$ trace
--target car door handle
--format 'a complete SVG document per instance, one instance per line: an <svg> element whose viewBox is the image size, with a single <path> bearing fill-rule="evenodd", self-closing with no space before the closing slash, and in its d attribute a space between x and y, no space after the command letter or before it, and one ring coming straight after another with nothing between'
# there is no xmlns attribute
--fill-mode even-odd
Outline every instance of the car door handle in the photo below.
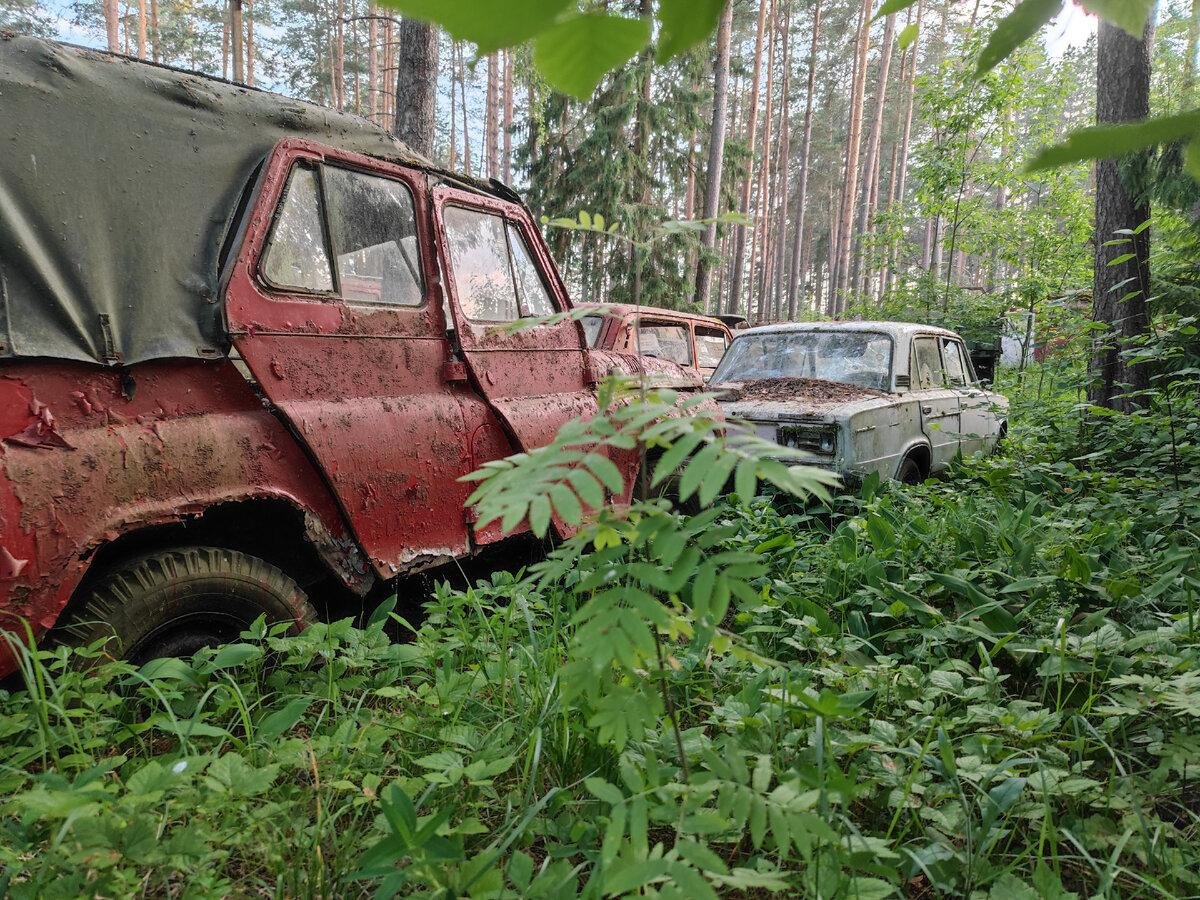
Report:
<svg viewBox="0 0 1200 900"><path fill-rule="evenodd" d="M927 415L933 412L932 406L922 406L922 413Z"/></svg>

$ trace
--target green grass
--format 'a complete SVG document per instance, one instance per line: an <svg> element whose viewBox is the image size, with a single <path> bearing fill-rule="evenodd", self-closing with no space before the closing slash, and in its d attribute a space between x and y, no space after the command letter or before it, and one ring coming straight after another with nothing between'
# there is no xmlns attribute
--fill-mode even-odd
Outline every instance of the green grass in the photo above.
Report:
<svg viewBox="0 0 1200 900"><path fill-rule="evenodd" d="M911 489L869 488L828 508L759 500L723 507L724 548L754 554L766 567L724 617L725 632L706 642L669 628L660 633L663 661L612 683L615 697L667 691L679 728L657 717L621 741L595 698L563 681L579 651L573 615L590 593L577 591L605 557L577 550L528 573L500 574L468 591L437 590L412 641L396 644L384 635L385 614L361 631L341 622L294 637L260 633L191 659L78 671L62 650L25 659L26 689L0 694L0 888L15 896L341 896L377 893L494 896L611 896L640 891L666 896L989 897L1183 896L1200 894L1200 579L1200 456L1196 409L1176 402L1174 448L1165 421L1153 415L1081 425L1068 395L1038 401L1036 377L1019 390L1012 439L996 458L963 462L950 479Z"/></svg>

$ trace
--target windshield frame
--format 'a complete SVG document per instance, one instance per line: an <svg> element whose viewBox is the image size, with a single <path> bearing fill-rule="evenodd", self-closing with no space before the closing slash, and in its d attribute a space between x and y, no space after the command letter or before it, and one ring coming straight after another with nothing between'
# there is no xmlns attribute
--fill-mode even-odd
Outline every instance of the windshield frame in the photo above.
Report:
<svg viewBox="0 0 1200 900"><path fill-rule="evenodd" d="M738 342L753 338L780 337L784 338L799 335L826 334L859 334L872 337L882 337L887 339L889 348L887 373L885 381L887 393L895 393L896 343L894 336L888 332L880 330L862 329L810 328L752 333L748 332L736 333L727 348L724 356L709 380L709 384L716 386L742 382L736 379L728 379L723 370L728 362L733 358L733 352ZM754 380L776 380L774 379L750 379ZM841 384L851 384L847 382L835 382Z"/></svg>

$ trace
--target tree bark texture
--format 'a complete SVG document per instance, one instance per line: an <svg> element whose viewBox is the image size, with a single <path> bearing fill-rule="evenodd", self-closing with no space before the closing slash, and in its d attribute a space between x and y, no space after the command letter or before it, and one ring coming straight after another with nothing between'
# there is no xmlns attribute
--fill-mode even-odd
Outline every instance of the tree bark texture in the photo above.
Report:
<svg viewBox="0 0 1200 900"><path fill-rule="evenodd" d="M1151 211L1148 199L1135 193L1131 186L1144 182L1138 175L1146 169L1145 155L1130 158L1102 160L1096 167L1096 192L1095 251L1093 312L1095 321L1109 327L1096 339L1089 367L1089 401L1095 405L1125 411L1144 405L1145 398L1129 396L1148 387L1148 374L1144 366L1131 366L1121 353L1147 331L1149 322L1147 302L1150 288L1150 229L1146 227ZM1137 39L1105 21L1099 25L1097 60L1097 123L1102 125L1141 120L1149 115L1150 79L1150 52L1154 25L1152 16L1141 39ZM1130 260L1114 265L1114 260L1131 253Z"/></svg>
<svg viewBox="0 0 1200 900"><path fill-rule="evenodd" d="M793 319L796 313L801 269L800 260L804 236L812 138L814 101L818 50L821 26L822 0L814 0L813 17L806 105L799 165L796 208L793 238L793 264L789 279L788 298L788 318Z"/></svg>
<svg viewBox="0 0 1200 900"><path fill-rule="evenodd" d="M411 148L427 156L433 156L434 126L438 61L438 36L435 26L403 17L399 23L397 41L395 106L394 130L397 137Z"/></svg>
<svg viewBox="0 0 1200 900"><path fill-rule="evenodd" d="M714 90L705 187L703 218L711 220L719 215L724 159L724 150L728 107L733 1L727 0L719 23L717 35L717 52L714 64ZM717 225L710 222L703 233L696 277L695 301L701 310L708 311L710 303L712 258L716 249Z"/></svg>
<svg viewBox="0 0 1200 900"><path fill-rule="evenodd" d="M753 70L747 129L747 144L752 158L748 160L746 173L742 188L740 212L743 217L748 216L754 171L753 153L756 145L760 78L762 65L762 52L767 10L771 0L760 0L756 35ZM727 309L729 313L738 313L741 307L741 285L745 253L746 229L744 225L736 225L729 296Z"/></svg>

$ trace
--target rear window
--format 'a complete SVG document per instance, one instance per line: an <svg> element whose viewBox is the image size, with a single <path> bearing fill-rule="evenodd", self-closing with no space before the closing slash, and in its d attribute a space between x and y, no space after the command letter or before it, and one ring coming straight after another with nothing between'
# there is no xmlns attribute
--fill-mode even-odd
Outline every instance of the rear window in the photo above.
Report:
<svg viewBox="0 0 1200 900"><path fill-rule="evenodd" d="M603 317L599 316L587 316L580 319L584 334L587 347L591 348L595 348L601 329L603 322Z"/></svg>
<svg viewBox="0 0 1200 900"><path fill-rule="evenodd" d="M931 337L915 338L913 345L913 372L914 386L920 389L942 388L947 384L937 340Z"/></svg>
<svg viewBox="0 0 1200 900"><path fill-rule="evenodd" d="M696 328L695 337L698 367L708 369L715 369L720 362L727 348L727 338L724 332L712 329L706 329Z"/></svg>
<svg viewBox="0 0 1200 900"><path fill-rule="evenodd" d="M273 287L295 291L337 295L350 302L415 307L423 303L424 287L419 258L414 202L409 189L399 181L330 166L318 168L300 165L293 168L282 198L261 270L266 281Z"/></svg>
<svg viewBox="0 0 1200 900"><path fill-rule="evenodd" d="M313 169L298 166L291 172L281 202L262 269L264 277L274 286L309 292L333 292L332 269L328 255L316 173Z"/></svg>
<svg viewBox="0 0 1200 900"><path fill-rule="evenodd" d="M684 325L640 322L637 328L637 352L641 354L669 360L683 366L689 366L692 361L688 328Z"/></svg>

